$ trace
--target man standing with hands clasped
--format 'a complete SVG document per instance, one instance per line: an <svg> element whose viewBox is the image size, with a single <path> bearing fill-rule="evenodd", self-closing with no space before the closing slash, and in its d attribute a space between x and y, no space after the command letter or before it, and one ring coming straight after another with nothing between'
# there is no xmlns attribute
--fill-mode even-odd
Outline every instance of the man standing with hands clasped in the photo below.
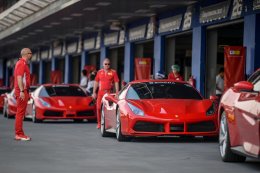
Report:
<svg viewBox="0 0 260 173"><path fill-rule="evenodd" d="M15 91L15 95L17 102L17 110L15 120L15 140L29 141L31 138L25 135L24 131L23 130L23 121L25 114L26 109L28 100L29 98L30 76L30 71L28 65L29 62L32 57L32 53L30 49L28 48L23 48L21 51L21 57L17 62L15 66L14 75L15 80L14 83Z"/></svg>
<svg viewBox="0 0 260 173"><path fill-rule="evenodd" d="M93 92L93 97L95 100L97 96L97 100L96 104L97 108L97 128L99 129L101 125L100 123L101 121L101 100L105 93L108 93L112 92L113 84L115 85L116 95L116 97L119 91L119 79L117 74L115 70L111 69L110 68L110 60L107 58L105 58L103 62L103 69L99 70L96 75L95 80ZM96 96L97 87L98 89L99 87L98 93Z"/></svg>

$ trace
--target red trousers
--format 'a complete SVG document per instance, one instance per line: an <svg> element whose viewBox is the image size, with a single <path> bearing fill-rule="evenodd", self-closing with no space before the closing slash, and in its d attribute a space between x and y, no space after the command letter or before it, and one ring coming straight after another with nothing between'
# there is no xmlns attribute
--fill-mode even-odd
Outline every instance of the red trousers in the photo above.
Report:
<svg viewBox="0 0 260 173"><path fill-rule="evenodd" d="M25 94L25 98L26 99L22 100L18 97L20 96L16 97L17 105L17 110L15 118L15 134L18 135L25 135L23 129L23 120L25 115L26 107L27 109L27 104L29 97L29 95L27 91L25 89L24 94Z"/></svg>
<svg viewBox="0 0 260 173"><path fill-rule="evenodd" d="M97 123L100 124L101 122L101 102L104 95L105 94L110 92L106 91L99 90L98 93L96 104L97 110Z"/></svg>

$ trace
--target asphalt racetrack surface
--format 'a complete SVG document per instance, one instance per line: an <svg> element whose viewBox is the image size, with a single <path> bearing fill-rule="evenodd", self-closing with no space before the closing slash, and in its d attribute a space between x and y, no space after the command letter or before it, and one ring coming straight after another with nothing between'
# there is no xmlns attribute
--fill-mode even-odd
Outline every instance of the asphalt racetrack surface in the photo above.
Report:
<svg viewBox="0 0 260 173"><path fill-rule="evenodd" d="M75 123L72 121L49 121L39 124L35 124L30 121L24 121L24 129L27 134L32 137L32 141L14 141L14 119L6 119L0 113L0 173L104 173L199 173L249 173L260 173L260 162L257 160L249 159L244 163L225 163L221 161L218 150L218 142L206 141L202 138L198 137L190 139L175 137L145 138L136 138L129 142L119 142L113 137L105 138L101 137L99 130L96 129L96 124L87 122L79 123Z"/></svg>

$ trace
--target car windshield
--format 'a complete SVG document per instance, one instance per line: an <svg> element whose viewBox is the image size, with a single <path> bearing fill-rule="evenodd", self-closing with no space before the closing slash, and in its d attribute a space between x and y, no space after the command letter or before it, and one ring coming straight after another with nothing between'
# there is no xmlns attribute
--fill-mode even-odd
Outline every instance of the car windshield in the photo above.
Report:
<svg viewBox="0 0 260 173"><path fill-rule="evenodd" d="M167 82L149 82L132 84L132 85L129 89L126 98L129 99L137 99L135 100L142 99L192 99L199 100L203 99L199 93L191 86L188 84L173 82L169 82L165 81Z"/></svg>
<svg viewBox="0 0 260 173"><path fill-rule="evenodd" d="M61 96L71 96L86 97L86 94L80 87L76 86L60 86L56 85L58 86L47 86L43 87L42 91L40 92L40 96L46 97Z"/></svg>

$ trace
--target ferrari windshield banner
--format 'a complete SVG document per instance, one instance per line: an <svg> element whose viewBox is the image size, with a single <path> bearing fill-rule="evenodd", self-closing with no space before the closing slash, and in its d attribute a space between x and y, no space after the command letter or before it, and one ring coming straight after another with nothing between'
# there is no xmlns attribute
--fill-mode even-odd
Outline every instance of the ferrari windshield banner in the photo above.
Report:
<svg viewBox="0 0 260 173"><path fill-rule="evenodd" d="M37 75L35 74L30 74L30 78L31 82L30 80L30 85L37 85L38 83Z"/></svg>
<svg viewBox="0 0 260 173"><path fill-rule="evenodd" d="M51 74L51 83L54 84L58 84L62 83L61 80L62 82L62 78L61 71L59 70L54 70L56 71L52 71Z"/></svg>
<svg viewBox="0 0 260 173"><path fill-rule="evenodd" d="M87 72L87 76L89 77L90 73L96 71L96 66L94 65L85 65L84 68Z"/></svg>
<svg viewBox="0 0 260 173"><path fill-rule="evenodd" d="M135 58L135 80L150 79L151 71L151 58Z"/></svg>
<svg viewBox="0 0 260 173"><path fill-rule="evenodd" d="M246 48L242 46L228 46L224 47L224 59L225 57L224 65L224 86L225 90L231 87L236 83L240 81L245 80L245 58Z"/></svg>

